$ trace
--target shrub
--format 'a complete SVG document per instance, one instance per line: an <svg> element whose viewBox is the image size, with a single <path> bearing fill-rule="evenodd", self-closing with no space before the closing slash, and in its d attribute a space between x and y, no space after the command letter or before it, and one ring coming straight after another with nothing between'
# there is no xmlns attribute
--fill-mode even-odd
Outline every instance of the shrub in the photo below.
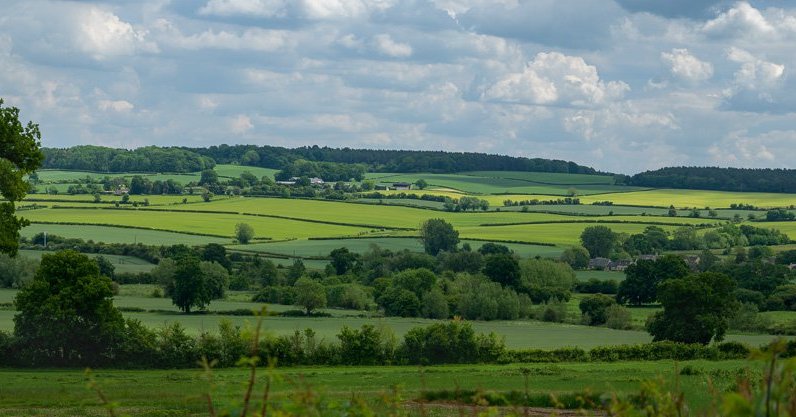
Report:
<svg viewBox="0 0 796 417"><path fill-rule="evenodd" d="M606 313L606 309L611 306L616 304L615 298L600 294L595 294L584 298L580 301L579 306L580 310L584 317L589 316L588 325L600 325L605 323L607 319Z"/></svg>
<svg viewBox="0 0 796 417"><path fill-rule="evenodd" d="M606 326L613 329L624 330L630 329L632 326L632 319L630 310L617 304L613 304L605 309L606 323L605 321Z"/></svg>
<svg viewBox="0 0 796 417"><path fill-rule="evenodd" d="M564 322L567 317L567 307L566 302L554 299L538 308L535 319L547 322Z"/></svg>
<svg viewBox="0 0 796 417"><path fill-rule="evenodd" d="M506 351L504 343L493 334L487 336L483 335L476 335L470 324L457 321L451 321L447 323L440 323L425 327L416 327L409 330L404 337L404 342L400 349L402 358L413 364L471 363L484 362L493 362Z"/></svg>

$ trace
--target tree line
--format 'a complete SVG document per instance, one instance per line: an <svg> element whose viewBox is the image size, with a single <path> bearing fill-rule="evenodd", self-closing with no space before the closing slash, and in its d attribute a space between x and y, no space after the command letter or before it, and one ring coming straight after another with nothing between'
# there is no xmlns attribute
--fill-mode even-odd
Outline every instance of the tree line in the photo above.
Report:
<svg viewBox="0 0 796 417"><path fill-rule="evenodd" d="M88 145L65 148L42 148L44 156L44 161L41 168L115 173L128 172L171 172L180 173L195 172L215 167L215 161L211 158L181 148L149 146L130 150Z"/></svg>
<svg viewBox="0 0 796 417"><path fill-rule="evenodd" d="M724 191L792 193L796 192L796 170L790 169L768 169L701 167L669 167L640 173L625 179L628 185L658 188L698 189Z"/></svg>

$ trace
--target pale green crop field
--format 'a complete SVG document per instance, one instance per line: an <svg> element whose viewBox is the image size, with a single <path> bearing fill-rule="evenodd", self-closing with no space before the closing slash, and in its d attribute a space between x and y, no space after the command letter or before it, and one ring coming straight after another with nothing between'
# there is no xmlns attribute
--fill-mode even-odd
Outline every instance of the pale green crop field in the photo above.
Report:
<svg viewBox="0 0 796 417"><path fill-rule="evenodd" d="M324 240L295 240L280 242L265 242L246 245L230 245L227 249L251 251L255 251L300 257L327 257L332 250L343 247L348 248L351 252L361 253L369 250L373 245L393 251L408 250L422 253L423 247L419 239L415 238L398 238L384 237L382 238L344 239ZM549 257L558 257L562 252L561 248L548 246L506 243L506 246L523 258L536 256ZM468 243L474 251L487 242L462 240L460 244Z"/></svg>
<svg viewBox="0 0 796 417"><path fill-rule="evenodd" d="M716 208L729 208L732 203L738 203L751 204L760 208L785 207L796 204L796 194L710 191L700 190L665 189L658 189L645 191L607 194L596 196L581 196L581 201L586 204L596 201L611 201L615 204L624 205L636 205L666 207L673 205L678 208L694 207L701 208L707 207Z"/></svg>
<svg viewBox="0 0 796 417"><path fill-rule="evenodd" d="M572 185L614 185L615 182L613 176L603 175L571 174L567 173L528 172L522 171L470 171L460 173L460 175L466 175L479 177L512 179L547 184Z"/></svg>
<svg viewBox="0 0 796 417"><path fill-rule="evenodd" d="M198 213L186 213L163 211L120 210L106 209L102 210L68 209L44 209L25 212L25 217L34 222L51 222L102 225L115 225L148 228L178 232L199 233L230 237L234 237L235 225L239 223L249 223L254 229L256 238L286 239L291 238L353 236L369 233L367 228L321 224L290 220L232 214Z"/></svg>
<svg viewBox="0 0 796 417"><path fill-rule="evenodd" d="M560 224L534 224L503 226L477 227L468 227L459 229L461 238L477 238L481 239L514 241L534 243L547 243L566 246L579 244L580 235L585 228L596 224L580 223L564 223ZM615 232L632 234L641 233L647 225L632 223L600 223L610 228ZM677 226L658 226L671 233Z"/></svg>
<svg viewBox="0 0 796 417"><path fill-rule="evenodd" d="M122 200L120 196L105 194L101 194L101 203L94 203L94 199L93 195L87 194L79 194L75 195L63 194L54 195L44 194L28 194L21 204L37 203L39 202L49 205L74 206L81 206L86 205L79 203L100 204L112 204ZM148 199L151 206L162 205L173 205L182 204L184 199L188 203L194 203L202 201L202 196L198 194L185 194L181 195L131 195L128 206L135 202L142 203ZM215 197L218 198L227 198L225 197Z"/></svg>
<svg viewBox="0 0 796 417"><path fill-rule="evenodd" d="M318 221L405 228L418 228L425 220L433 218L442 218L457 227L468 227L486 224L500 224L538 222L599 221L652 223L661 222L666 223L693 224L716 223L717 220L644 216L622 216L580 217L557 214L530 212L474 212L460 213L427 210L417 208L380 205L370 205L329 201L267 198L232 198L206 203L172 206L168 209L181 210L217 211L274 215Z"/></svg>
<svg viewBox="0 0 796 417"><path fill-rule="evenodd" d="M776 229L788 235L792 240L796 240L796 221L792 221L788 222L757 222L745 223L757 227L772 229Z"/></svg>
<svg viewBox="0 0 796 417"><path fill-rule="evenodd" d="M133 273L148 272L152 270L156 265L139 258L128 256L105 254L85 254L92 258L102 256L111 262L114 266L117 273ZM43 254L54 253L50 251L26 250L20 250L18 255L39 261Z"/></svg>
<svg viewBox="0 0 796 417"><path fill-rule="evenodd" d="M367 173L366 178L375 182L385 184L396 182L408 182L413 183L420 179L424 179L432 187L448 188L468 193L479 194L535 194L565 196L573 187L580 195L639 190L643 188L618 186L605 183L570 185L561 183L568 174L558 174L550 179L558 183L547 184L518 178L495 177L455 174L429 174L425 173L413 174L379 173ZM579 176L575 176L572 181L579 182L583 180ZM528 173L516 173L521 177Z"/></svg>
<svg viewBox="0 0 796 417"><path fill-rule="evenodd" d="M30 238L39 233L45 232L51 235L56 235L68 238L78 238L97 242L114 243L141 243L147 245L170 245L183 244L191 246L204 245L210 243L232 243L232 238L223 238L154 230L125 228L109 226L76 225L40 224L35 223L22 229L21 235L25 237Z"/></svg>
<svg viewBox="0 0 796 417"><path fill-rule="evenodd" d="M254 175L259 179L265 176L269 177L273 179L274 175L280 170L275 169L250 166L246 166L227 164L218 164L214 169L220 177L235 178L240 176L244 172L248 172Z"/></svg>

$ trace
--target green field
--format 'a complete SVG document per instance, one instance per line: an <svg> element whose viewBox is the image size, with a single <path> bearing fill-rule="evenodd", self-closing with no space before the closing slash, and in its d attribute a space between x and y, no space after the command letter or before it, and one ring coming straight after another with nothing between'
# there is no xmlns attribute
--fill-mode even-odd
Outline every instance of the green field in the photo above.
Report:
<svg viewBox="0 0 796 417"><path fill-rule="evenodd" d="M169 245L184 244L192 246L203 245L210 243L232 243L231 238L221 238L153 230L125 228L108 226L41 224L40 224L33 224L22 229L21 235L29 238L39 233L46 232L51 235L56 235L68 238L79 238L96 242L115 243L140 243L148 245ZM90 218L84 217L80 219L89 222Z"/></svg>
<svg viewBox="0 0 796 417"><path fill-rule="evenodd" d="M565 196L573 189L580 195L596 194L639 190L643 188L633 187L617 186L607 182L602 176L597 176L594 182L586 183L583 175L541 173L537 182L527 178L535 178L531 173L522 173L508 172L505 177L496 177L491 172L481 176L474 174L430 174L426 173L412 174L384 173L366 173L366 178L380 184L388 185L397 182L408 182L413 183L420 179L425 179L431 188L453 189L458 191L475 194L537 194L551 196ZM516 174L517 178L507 177Z"/></svg>
<svg viewBox="0 0 796 417"><path fill-rule="evenodd" d="M461 173L462 175L491 178L504 179L509 179L546 184L571 185L614 185L615 181L613 176L605 175L572 174L568 173L524 172L526 171L471 171Z"/></svg>
<svg viewBox="0 0 796 417"><path fill-rule="evenodd" d="M370 230L360 227L355 227L313 223L290 220L232 214L202 213L184 213L164 211L160 212L131 210L46 209L26 212L25 217L34 222L51 222L102 225L114 225L149 228L176 232L197 233L233 237L236 223L248 223L255 229L255 238L287 239L292 238L350 236L365 234Z"/></svg>
<svg viewBox="0 0 796 417"><path fill-rule="evenodd" d="M248 172L259 178L266 176L273 179L275 174L280 171L276 169L248 166L225 164L220 164L215 166L214 170L217 172L220 177L233 178L237 178L244 172Z"/></svg>
<svg viewBox="0 0 796 417"><path fill-rule="evenodd" d="M344 400L353 397L373 399L389 391L391 386L398 386L402 397L410 400L417 398L421 390L455 389L454 384L462 389L482 389L503 391L524 389L522 367L530 369L528 392L546 394L582 392L613 392L621 396L638 393L640 381L656 380L673 390L678 383L689 404L696 409L706 407L712 398L707 384L721 391L731 387L737 376L747 373L759 373L762 364L745 361L692 361L677 363L673 361L649 362L533 364L529 365L461 365L428 367L421 370L415 367L299 367L274 370L272 392L277 401L300 388L312 387L312 393L331 399ZM97 383L109 399L120 406L119 412L138 416L182 416L207 415L201 395L208 391L208 383L199 370L165 370L159 371L119 370L103 370L92 373ZM0 416L16 416L22 414L58 416L89 415L108 415L99 405L95 394L86 388L83 370L55 370L35 371L8 369L0 371L0 379L6 382L0 390ZM213 399L222 409L240 403L247 372L239 369L222 369L213 371ZM416 415L470 415L476 411L468 407L460 409L427 405L423 414L418 411ZM676 373L686 365L699 371L698 375L681 376ZM258 394L262 392L264 379L260 378L253 391Z"/></svg>
<svg viewBox="0 0 796 417"><path fill-rule="evenodd" d="M499 241L538 242L567 246L575 245L579 243L580 236L584 229L595 224L583 223L568 223L554 224L532 224L505 226L477 227L466 227L458 229L462 238L476 238ZM648 226L644 224L620 223L600 223L610 228L615 232L633 234L640 233ZM672 232L676 227L674 226L659 226L663 229Z"/></svg>
<svg viewBox="0 0 796 417"><path fill-rule="evenodd" d="M382 237L378 238L348 239L314 240L296 240L271 243L267 242L245 245L231 245L227 248L234 250L254 251L298 257L326 257L333 249L345 247L354 252L361 253L370 249L371 245L377 245L382 248L394 251L407 250L419 252L423 252L423 247L418 238L399 238ZM558 257L563 249L547 246L504 243L508 247L520 256L524 258L536 256L551 257ZM479 248L486 242L462 240L461 244L469 243L473 251Z"/></svg>
<svg viewBox="0 0 796 417"><path fill-rule="evenodd" d="M103 256L114 265L116 273L138 273L151 271L155 266L155 265L145 260L136 257L105 254L85 254L88 256L94 258L98 256ZM53 253L48 251L29 250L20 250L18 255L39 261L44 253Z"/></svg>
<svg viewBox="0 0 796 417"><path fill-rule="evenodd" d="M590 204L595 201L610 201L618 205L634 205L643 206L666 207L673 205L677 208L729 208L731 204L736 203L750 204L761 208L786 207L796 204L796 194L744 192L731 192L696 190L670 189L655 189L655 190L621 193L607 194L596 196L582 196L581 201L585 204Z"/></svg>
<svg viewBox="0 0 796 417"><path fill-rule="evenodd" d="M589 279L610 280L614 280L621 283L625 278L625 273L617 271L586 270L577 270L576 273L576 277L581 281L588 281Z"/></svg>

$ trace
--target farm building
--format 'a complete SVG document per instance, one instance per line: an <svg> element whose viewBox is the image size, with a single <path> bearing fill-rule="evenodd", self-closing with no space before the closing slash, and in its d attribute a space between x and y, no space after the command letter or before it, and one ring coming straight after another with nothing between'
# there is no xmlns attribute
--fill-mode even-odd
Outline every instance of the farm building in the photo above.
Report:
<svg viewBox="0 0 796 417"><path fill-rule="evenodd" d="M411 188L412 184L407 182L396 182L392 184L393 189L396 190L411 190Z"/></svg>
<svg viewBox="0 0 796 417"><path fill-rule="evenodd" d="M607 258L598 257L596 258L590 259L588 266L589 269L593 269L604 270L608 268L611 263L611 260Z"/></svg>

